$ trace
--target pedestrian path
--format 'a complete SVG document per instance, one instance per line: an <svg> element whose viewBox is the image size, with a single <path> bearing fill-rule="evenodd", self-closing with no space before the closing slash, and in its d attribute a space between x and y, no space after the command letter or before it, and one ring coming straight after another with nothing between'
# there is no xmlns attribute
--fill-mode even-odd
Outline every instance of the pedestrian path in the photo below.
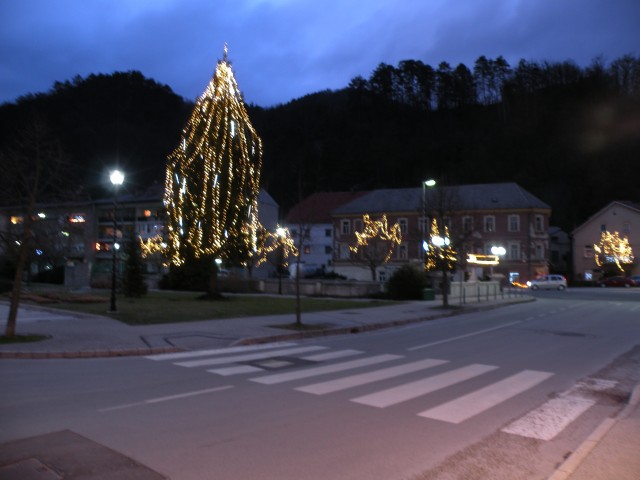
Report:
<svg viewBox="0 0 640 480"><path fill-rule="evenodd" d="M479 415L533 388L552 377L555 373L535 370L514 371L500 366L475 363L460 366L448 359L432 358L410 359L403 355L385 353L374 354L352 349L333 349L318 345L300 345L293 342L282 342L278 344L244 346L147 356L150 360L169 363L182 368L200 368L207 373L227 377L237 376L247 381L267 386L284 385L295 391L317 396L358 389L359 395L349 396L349 402L379 409L391 408L414 399L428 399L429 395L456 386L474 384L474 388L447 401L426 409L417 407L415 414L422 418L454 424L459 424ZM504 433L549 440L594 404L577 400L575 395L570 398L580 407L575 409L565 406L569 420L562 425L547 429L542 433L532 432L531 425L545 416L535 412L504 429ZM542 406L545 413L558 412L552 408ZM482 379L482 386L470 380ZM383 387L378 386L379 382L385 382Z"/></svg>

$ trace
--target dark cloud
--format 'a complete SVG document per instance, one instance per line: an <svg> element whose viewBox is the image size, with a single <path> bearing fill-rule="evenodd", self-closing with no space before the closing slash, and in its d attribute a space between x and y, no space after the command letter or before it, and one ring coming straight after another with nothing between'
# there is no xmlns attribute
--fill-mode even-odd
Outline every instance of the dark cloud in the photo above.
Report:
<svg viewBox="0 0 640 480"><path fill-rule="evenodd" d="M344 87L356 75L368 76L381 61L394 65L405 59L419 59L436 67L440 61L470 66L481 54L491 58L503 55L513 66L520 60L574 61L583 67L600 54L608 62L625 54L640 55L640 3L636 0L560 0L536 2L521 0L372 0L365 2L349 0L159 0L150 3L135 0L22 0L18 2L4 1L0 7L0 101L13 101L18 95L49 90L53 83L92 73L110 73L117 70L138 70L192 100L204 90L227 41L238 81L247 101L266 106L284 102L323 89Z"/></svg>

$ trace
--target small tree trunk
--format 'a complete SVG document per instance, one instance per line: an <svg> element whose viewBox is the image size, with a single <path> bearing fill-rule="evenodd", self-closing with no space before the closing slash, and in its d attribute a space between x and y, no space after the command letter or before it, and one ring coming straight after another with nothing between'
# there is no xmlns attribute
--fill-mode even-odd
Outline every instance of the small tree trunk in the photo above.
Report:
<svg viewBox="0 0 640 480"><path fill-rule="evenodd" d="M23 272L27 261L31 232L31 220L27 216L25 219L23 236L18 258L11 297L9 310L5 332L5 336L10 339L15 337L16 330L17 316L20 300Z"/></svg>
<svg viewBox="0 0 640 480"><path fill-rule="evenodd" d="M448 297L448 277L447 272L448 274L446 267L442 269L442 279L443 307L446 307L445 308L449 306Z"/></svg>
<svg viewBox="0 0 640 480"><path fill-rule="evenodd" d="M296 321L296 325L300 326L302 325L301 316L301 310L300 287L300 263L298 260L296 263L296 278L295 282L296 288L296 303L295 307Z"/></svg>

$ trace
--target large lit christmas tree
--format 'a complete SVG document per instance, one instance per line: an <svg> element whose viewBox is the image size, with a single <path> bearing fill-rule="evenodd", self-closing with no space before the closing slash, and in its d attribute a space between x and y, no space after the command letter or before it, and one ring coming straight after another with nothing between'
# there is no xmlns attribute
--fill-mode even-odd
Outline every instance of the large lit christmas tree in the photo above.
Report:
<svg viewBox="0 0 640 480"><path fill-rule="evenodd" d="M166 174L164 203L167 210L168 248L171 262L178 267L194 259L212 263L216 258L242 264L255 250L256 234L258 226L258 199L262 152L261 141L251 123L229 62L226 44L223 59L218 62L215 72L205 91L198 99L192 114L183 130L179 146L169 155Z"/></svg>

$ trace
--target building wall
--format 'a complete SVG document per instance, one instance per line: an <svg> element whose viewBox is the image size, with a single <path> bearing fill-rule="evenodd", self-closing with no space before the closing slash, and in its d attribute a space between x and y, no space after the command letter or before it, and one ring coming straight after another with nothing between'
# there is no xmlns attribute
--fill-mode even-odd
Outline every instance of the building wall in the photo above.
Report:
<svg viewBox="0 0 640 480"><path fill-rule="evenodd" d="M626 236L629 240L630 245L636 258L640 255L640 211L626 206L617 202L613 202L595 215L573 232L573 257L574 279L579 280L591 280L600 278L599 268L595 262L593 245L600 241L602 231L607 230L611 232L617 231L622 236ZM637 260L631 273L638 274L640 270Z"/></svg>
<svg viewBox="0 0 640 480"><path fill-rule="evenodd" d="M473 271L480 277L496 274L504 275L504 278L524 283L528 280L548 273L548 261L550 253L548 226L550 212L545 209L535 209L519 210L470 210L455 212L448 222L450 235L454 240L459 254L465 259L467 253L490 254L492 246L503 246L507 254L500 259L500 265L492 267L475 265L465 265L467 272ZM424 237L423 228L424 223L418 212L387 213L389 227L397 222L407 226L403 229L401 246L397 247L389 263L380 267L377 272L378 280L383 281L401 266L409 263L421 265L423 256L422 242ZM363 280L371 280L370 270L365 266L355 265L350 259L349 245L354 245L356 240L354 231L362 231L362 215L334 215L334 267L337 272L351 278ZM372 214L371 218L376 221L381 215Z"/></svg>

